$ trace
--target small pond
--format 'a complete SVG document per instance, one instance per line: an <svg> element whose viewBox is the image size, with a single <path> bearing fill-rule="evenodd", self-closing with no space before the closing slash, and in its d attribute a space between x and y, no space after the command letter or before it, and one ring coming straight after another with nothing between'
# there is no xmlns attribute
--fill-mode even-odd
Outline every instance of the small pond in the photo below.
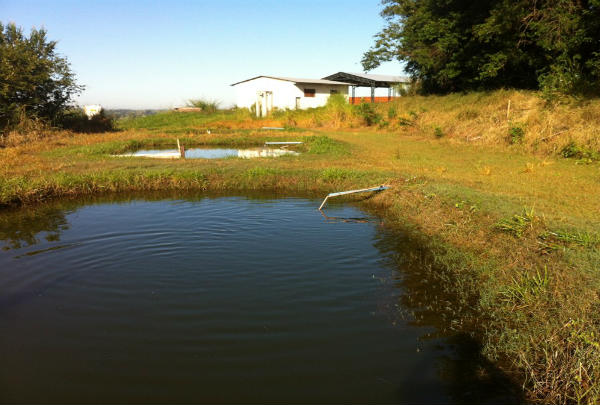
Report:
<svg viewBox="0 0 600 405"><path fill-rule="evenodd" d="M404 234L388 230L378 218L351 207L331 202L324 217L316 209L321 201L297 198L193 197L172 199L123 198L54 203L25 209L0 212L0 359L0 402L81 403L275 403L514 403L519 398L503 376L479 357L477 345L468 339L441 332L437 325L439 308L453 306L442 290L427 282L414 261L411 242Z"/></svg>
<svg viewBox="0 0 600 405"><path fill-rule="evenodd" d="M286 155L299 155L297 151L281 148L273 148L260 147L256 148L237 149L221 148L191 148L185 150L185 159L215 159L231 157L248 158L271 157L278 157ZM144 149L131 153L116 155L122 157L137 157L160 158L171 159L181 157L177 149Z"/></svg>

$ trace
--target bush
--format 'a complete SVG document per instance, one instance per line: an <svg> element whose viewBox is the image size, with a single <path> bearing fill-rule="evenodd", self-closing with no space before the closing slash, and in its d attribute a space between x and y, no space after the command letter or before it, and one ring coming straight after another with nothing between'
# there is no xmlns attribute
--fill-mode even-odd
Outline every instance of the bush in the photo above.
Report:
<svg viewBox="0 0 600 405"><path fill-rule="evenodd" d="M600 160L600 152L594 151L588 148L582 147L571 141L561 149L560 154L565 158L569 158L582 159L592 161L596 161Z"/></svg>
<svg viewBox="0 0 600 405"><path fill-rule="evenodd" d="M509 129L508 133L509 141L510 144L518 144L522 142L524 138L525 133L523 128L519 126L511 126Z"/></svg>
<svg viewBox="0 0 600 405"><path fill-rule="evenodd" d="M71 109L64 113L58 123L62 128L76 132L87 133L96 133L113 131L115 128L114 121L112 117L107 116L104 110L90 118L87 117L81 109Z"/></svg>
<svg viewBox="0 0 600 405"><path fill-rule="evenodd" d="M392 120L397 117L398 111L396 106L392 104L392 105L389 106L387 114L388 118L388 119Z"/></svg>
<svg viewBox="0 0 600 405"><path fill-rule="evenodd" d="M202 112L208 114L218 112L221 102L217 100L205 99L189 99L186 105L189 107L199 108Z"/></svg>
<svg viewBox="0 0 600 405"><path fill-rule="evenodd" d="M347 100L345 96L341 94L331 94L327 100L326 105L327 107L342 110L346 110L349 105Z"/></svg>
<svg viewBox="0 0 600 405"><path fill-rule="evenodd" d="M18 108L12 120L0 133L0 147L14 146L37 140L44 138L48 135L51 128L47 121L40 119L35 116L31 117L26 114L24 108Z"/></svg>
<svg viewBox="0 0 600 405"><path fill-rule="evenodd" d="M355 107L355 111L357 114L364 122L367 126L371 126L380 122L382 118L380 114L376 112L374 105L370 103L361 103Z"/></svg>

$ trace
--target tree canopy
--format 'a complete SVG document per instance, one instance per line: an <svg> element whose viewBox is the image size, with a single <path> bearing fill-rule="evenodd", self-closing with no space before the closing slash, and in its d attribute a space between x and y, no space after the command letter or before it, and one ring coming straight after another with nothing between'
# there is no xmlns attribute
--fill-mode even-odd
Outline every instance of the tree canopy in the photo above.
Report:
<svg viewBox="0 0 600 405"><path fill-rule="evenodd" d="M68 106L73 96L81 91L83 87L76 84L74 75L66 58L59 56L56 52L56 42L47 40L45 29L32 29L28 38L24 35L22 30L13 23L6 25L0 24L0 129L16 124L22 115L50 120L55 120Z"/></svg>
<svg viewBox="0 0 600 405"><path fill-rule="evenodd" d="M363 55L362 64L367 72L383 62L394 60L405 62L407 72L422 85L423 91L437 93L505 87L535 89L540 88L549 93L597 92L600 88L600 0L383 0L382 16L387 21L384 29L376 35L374 46Z"/></svg>

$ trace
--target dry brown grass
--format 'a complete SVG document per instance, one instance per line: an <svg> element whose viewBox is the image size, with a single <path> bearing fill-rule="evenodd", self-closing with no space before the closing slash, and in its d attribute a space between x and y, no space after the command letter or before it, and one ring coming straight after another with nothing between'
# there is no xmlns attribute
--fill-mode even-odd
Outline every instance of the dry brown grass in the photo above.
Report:
<svg viewBox="0 0 600 405"><path fill-rule="evenodd" d="M415 134L434 137L437 127L446 138L453 141L506 147L511 145L511 128L520 128L523 132L523 138L514 148L544 155L555 155L571 142L590 150L600 151L600 100L596 99L549 105L534 92L511 90L500 90L494 92L462 94L443 96L413 96L401 98L389 104L377 104L374 108L381 118L377 126L380 130L397 132L408 135ZM365 122L357 108L334 106L315 110L281 112L266 120L243 119L239 121L220 121L213 124L227 128L258 128L262 126L286 126L308 128L340 129L365 128ZM391 117L390 109L396 110Z"/></svg>

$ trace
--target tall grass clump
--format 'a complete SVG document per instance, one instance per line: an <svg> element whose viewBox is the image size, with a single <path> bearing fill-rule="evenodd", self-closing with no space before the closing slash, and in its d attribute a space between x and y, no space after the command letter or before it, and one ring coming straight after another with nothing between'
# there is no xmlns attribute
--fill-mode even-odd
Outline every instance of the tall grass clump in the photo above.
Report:
<svg viewBox="0 0 600 405"><path fill-rule="evenodd" d="M221 102L217 100L211 99L199 98L197 99L190 99L186 104L187 107L191 107L200 109L204 113L210 114L218 111L221 104Z"/></svg>
<svg viewBox="0 0 600 405"><path fill-rule="evenodd" d="M519 125L517 124L513 124L515 125L510 126L508 132L508 139L510 144L521 144L523 141L525 136L525 132L523 128Z"/></svg>
<svg viewBox="0 0 600 405"><path fill-rule="evenodd" d="M361 118L366 126L370 126L375 125L381 123L382 119L383 119L382 114L379 113L378 108L374 104L368 103L362 103L357 105L354 110L357 115Z"/></svg>
<svg viewBox="0 0 600 405"><path fill-rule="evenodd" d="M345 96L340 94L332 94L328 99L325 108L325 113L326 117L331 124L334 128L338 128L343 127L347 120L352 119L352 109L347 100Z"/></svg>
<svg viewBox="0 0 600 405"><path fill-rule="evenodd" d="M513 235L518 238L522 237L526 230L530 229L533 225L533 224L537 219L532 208L529 210L524 210L522 214L516 214L511 217L500 220L495 226L496 229Z"/></svg>

